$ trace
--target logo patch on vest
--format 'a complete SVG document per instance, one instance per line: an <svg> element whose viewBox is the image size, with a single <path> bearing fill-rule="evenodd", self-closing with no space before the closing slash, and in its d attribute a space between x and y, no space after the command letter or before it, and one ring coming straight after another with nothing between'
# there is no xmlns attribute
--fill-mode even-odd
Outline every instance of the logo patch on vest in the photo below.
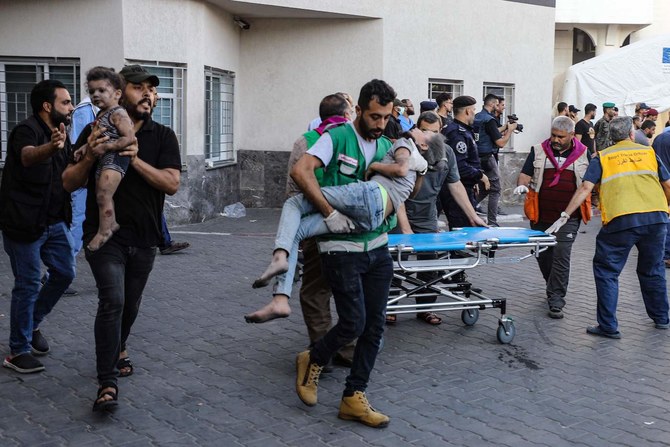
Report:
<svg viewBox="0 0 670 447"><path fill-rule="evenodd" d="M456 144L456 151L461 154L465 154L467 151L467 146L465 142L461 141Z"/></svg>
<svg viewBox="0 0 670 447"><path fill-rule="evenodd" d="M348 156L344 154L338 154L338 158L339 172L344 175L349 176L353 175L356 172L358 164L358 160L354 158Z"/></svg>

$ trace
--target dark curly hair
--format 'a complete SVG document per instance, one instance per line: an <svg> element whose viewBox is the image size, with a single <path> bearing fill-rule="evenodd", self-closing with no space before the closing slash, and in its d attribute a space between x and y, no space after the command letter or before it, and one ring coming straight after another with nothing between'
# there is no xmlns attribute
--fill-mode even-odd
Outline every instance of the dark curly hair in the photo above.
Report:
<svg viewBox="0 0 670 447"><path fill-rule="evenodd" d="M361 89L358 100L358 104L361 110L364 111L368 109L370 101L373 99L381 105L384 106L389 103L394 101L397 95L394 89L388 84L384 80L374 79L364 85Z"/></svg>
<svg viewBox="0 0 670 447"><path fill-rule="evenodd" d="M86 77L87 82L101 80L106 80L117 90L123 90L124 85L123 81L118 73L117 74L113 68L104 67L100 66L97 66L92 68L87 72Z"/></svg>

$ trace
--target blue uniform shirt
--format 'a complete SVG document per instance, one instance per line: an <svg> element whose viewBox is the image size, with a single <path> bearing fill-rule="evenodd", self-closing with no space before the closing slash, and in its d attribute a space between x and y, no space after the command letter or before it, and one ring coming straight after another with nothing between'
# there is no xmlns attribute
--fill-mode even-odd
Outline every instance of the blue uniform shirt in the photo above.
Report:
<svg viewBox="0 0 670 447"><path fill-rule="evenodd" d="M453 148L456 158L459 173L463 184L467 186L473 186L481 179L483 174L481 170L479 155L472 127L457 120L455 120L446 127L442 129L442 133L446 136L448 145Z"/></svg>

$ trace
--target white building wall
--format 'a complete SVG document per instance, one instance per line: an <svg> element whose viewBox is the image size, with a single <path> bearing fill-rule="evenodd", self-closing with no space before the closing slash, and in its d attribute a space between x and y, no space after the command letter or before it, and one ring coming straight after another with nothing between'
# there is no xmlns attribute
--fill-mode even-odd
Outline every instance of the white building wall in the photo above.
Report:
<svg viewBox="0 0 670 447"><path fill-rule="evenodd" d="M104 2L93 2L85 0L71 0L58 2L58 8L54 3L37 0L24 0L20 1L2 0L0 4L0 56L41 57L67 57L80 58L83 80L87 69L98 65L120 67L124 61L123 35L124 24L121 9L122 0L108 0Z"/></svg>
<svg viewBox="0 0 670 447"><path fill-rule="evenodd" d="M545 134L551 117L551 82L553 71L554 9L498 0L450 1L426 0L412 4L412 14L397 14L408 5L398 0L377 3L374 10L382 20L276 20L272 19L252 20L251 29L241 34L242 76L239 82L241 100L240 113L248 119L240 130L239 147L243 149L268 150L289 150L296 137L305 130L308 122L318 114L318 103L324 95L338 91L349 91L356 98L363 83L380 76L395 88L399 96L413 99L418 113L418 103L427 98L429 77L464 80L464 93L481 100L484 82L515 84L516 113L522 118L526 130L515 137L515 147L524 152ZM495 18L495 23L513 23L524 17L524 27L506 27L504 35L494 31L491 22L482 23L482 11Z"/></svg>
<svg viewBox="0 0 670 447"><path fill-rule="evenodd" d="M240 68L239 50L240 46L240 29L234 23L230 14L210 4L200 1L166 0L123 0L124 44L124 52L126 59L184 64L187 68L184 90L184 101L185 143L187 155L204 155L204 67L208 66L237 73ZM243 116L240 112L236 101L234 114L236 118ZM233 121L237 132L240 119Z"/></svg>
<svg viewBox="0 0 670 447"><path fill-rule="evenodd" d="M254 20L250 30L242 32L241 47L241 68L238 86L240 94L240 114L244 117L239 134L239 148L244 149L274 151L290 151L296 138L306 131L308 123L317 116L319 102L326 95L340 91L350 92L356 100L361 86L372 78L383 77L383 31L382 22L378 20L279 19Z"/></svg>

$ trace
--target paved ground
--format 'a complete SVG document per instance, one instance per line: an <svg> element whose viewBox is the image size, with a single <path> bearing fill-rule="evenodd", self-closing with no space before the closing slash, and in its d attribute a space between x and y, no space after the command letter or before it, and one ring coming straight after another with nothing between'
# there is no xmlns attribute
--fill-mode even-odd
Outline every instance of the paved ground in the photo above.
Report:
<svg viewBox="0 0 670 447"><path fill-rule="evenodd" d="M192 249L170 256L158 256L129 345L137 373L120 381L120 406L114 415L98 416L90 412L95 390L93 323L96 306L95 288L86 261L79 259L79 275L74 284L80 296L63 298L42 328L52 345L44 373L25 376L0 368L0 446L84 446L88 445L337 446L661 446L670 444L670 331L655 330L643 309L634 270L636 254L632 254L622 279L619 312L623 340L606 340L587 335L584 328L595 321L594 287L590 264L598 222L593 223L577 238L565 320L547 319L541 275L534 261L478 268L469 277L491 297L508 297L508 312L516 322L517 336L510 346L496 342L497 310L483 311L476 325L464 328L458 313L448 313L442 326L431 327L407 315L385 332L386 345L378 360L368 391L372 404L393 418L388 429L376 430L335 417L346 372L340 367L320 380L319 406L306 408L294 394L294 356L306 346L306 331L297 305L291 318L258 326L246 324L241 316L268 300L267 290L252 290L250 284L269 258L278 210L248 210L248 217L238 219L223 218L174 229L174 238L192 242ZM6 255L0 255L0 351L7 352L9 300L12 278Z"/></svg>

